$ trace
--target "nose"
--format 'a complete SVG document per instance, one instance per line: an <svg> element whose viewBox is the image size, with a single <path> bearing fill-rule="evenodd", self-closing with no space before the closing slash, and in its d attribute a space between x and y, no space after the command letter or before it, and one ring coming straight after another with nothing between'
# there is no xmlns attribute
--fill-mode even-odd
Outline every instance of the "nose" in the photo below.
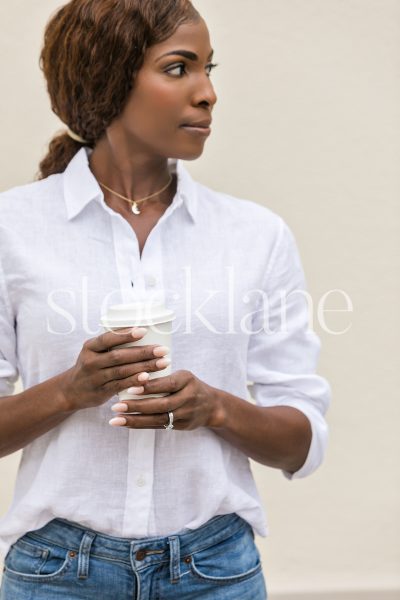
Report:
<svg viewBox="0 0 400 600"><path fill-rule="evenodd" d="M216 103L218 99L213 85L211 81L209 76L205 75L201 79L201 83L199 83L194 94L194 104L197 105L202 104L206 104L212 108Z"/></svg>

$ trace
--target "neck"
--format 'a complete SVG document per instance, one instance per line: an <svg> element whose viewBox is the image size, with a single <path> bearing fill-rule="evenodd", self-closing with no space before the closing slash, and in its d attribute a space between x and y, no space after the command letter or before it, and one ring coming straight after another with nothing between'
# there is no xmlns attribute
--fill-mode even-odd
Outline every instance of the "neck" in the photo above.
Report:
<svg viewBox="0 0 400 600"><path fill-rule="evenodd" d="M151 156L143 151L133 151L129 149L119 140L112 144L105 135L96 145L89 159L90 168L97 180L102 182L116 192L130 199L139 200L156 192L164 187L169 182L168 158L157 156ZM173 198L173 183L158 196L140 203L141 210L151 206L160 209L160 204L164 207L170 204ZM102 188L106 203L115 210L128 214L132 211L129 203Z"/></svg>

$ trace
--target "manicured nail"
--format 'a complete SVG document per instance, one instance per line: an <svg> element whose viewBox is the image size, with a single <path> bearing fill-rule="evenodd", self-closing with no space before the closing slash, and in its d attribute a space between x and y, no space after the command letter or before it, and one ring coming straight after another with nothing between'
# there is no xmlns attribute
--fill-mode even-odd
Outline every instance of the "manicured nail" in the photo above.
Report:
<svg viewBox="0 0 400 600"><path fill-rule="evenodd" d="M127 392L131 394L140 394L144 392L144 387L142 386L138 387L131 387L127 389Z"/></svg>
<svg viewBox="0 0 400 600"><path fill-rule="evenodd" d="M147 332L147 329L145 328L136 327L134 328L133 328L131 333L134 338L139 339L143 337Z"/></svg>
<svg viewBox="0 0 400 600"><path fill-rule="evenodd" d="M121 403L115 403L111 408L112 411L117 412L125 412L129 409L128 408L127 404Z"/></svg>
<svg viewBox="0 0 400 600"><path fill-rule="evenodd" d="M114 417L116 418L112 418L109 422L110 425L115 426L121 426L126 424L127 422L127 420L125 418L121 417Z"/></svg>
<svg viewBox="0 0 400 600"><path fill-rule="evenodd" d="M162 357L164 356L170 352L170 350L168 347L164 346L158 346L154 348L153 351L154 356L158 357Z"/></svg>
<svg viewBox="0 0 400 600"><path fill-rule="evenodd" d="M170 363L171 365L171 359L167 358L162 358L156 361L156 366L161 369L167 367Z"/></svg>
<svg viewBox="0 0 400 600"><path fill-rule="evenodd" d="M149 373L145 372L143 372L138 375L138 380L141 381L146 381L148 380L150 376Z"/></svg>

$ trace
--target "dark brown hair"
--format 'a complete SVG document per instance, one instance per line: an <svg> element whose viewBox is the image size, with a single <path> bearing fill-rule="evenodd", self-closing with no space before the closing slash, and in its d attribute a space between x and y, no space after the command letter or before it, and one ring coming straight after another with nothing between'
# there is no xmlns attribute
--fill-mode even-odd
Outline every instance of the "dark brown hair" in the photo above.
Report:
<svg viewBox="0 0 400 600"><path fill-rule="evenodd" d="M44 37L44 44L40 57L40 66L44 73L53 112L73 131L85 140L92 148L109 125L121 112L133 86L135 74L142 66L147 48L170 37L182 23L200 20L200 15L189 0L71 0L54 14L46 26ZM82 145L63 132L50 141L48 153L39 165L38 179L42 179L52 174L62 172Z"/></svg>

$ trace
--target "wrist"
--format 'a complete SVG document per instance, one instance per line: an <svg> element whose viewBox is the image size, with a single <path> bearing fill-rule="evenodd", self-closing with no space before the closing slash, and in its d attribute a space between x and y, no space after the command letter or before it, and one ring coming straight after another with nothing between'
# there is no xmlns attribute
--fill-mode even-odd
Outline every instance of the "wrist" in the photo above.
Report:
<svg viewBox="0 0 400 600"><path fill-rule="evenodd" d="M56 400L62 413L72 413L78 410L71 395L69 391L67 379L69 374L69 370L59 375L57 379L57 387Z"/></svg>
<svg viewBox="0 0 400 600"><path fill-rule="evenodd" d="M213 429L219 429L224 428L226 421L227 417L226 402L226 393L222 390L215 388L211 388L212 409L210 418L208 426Z"/></svg>

